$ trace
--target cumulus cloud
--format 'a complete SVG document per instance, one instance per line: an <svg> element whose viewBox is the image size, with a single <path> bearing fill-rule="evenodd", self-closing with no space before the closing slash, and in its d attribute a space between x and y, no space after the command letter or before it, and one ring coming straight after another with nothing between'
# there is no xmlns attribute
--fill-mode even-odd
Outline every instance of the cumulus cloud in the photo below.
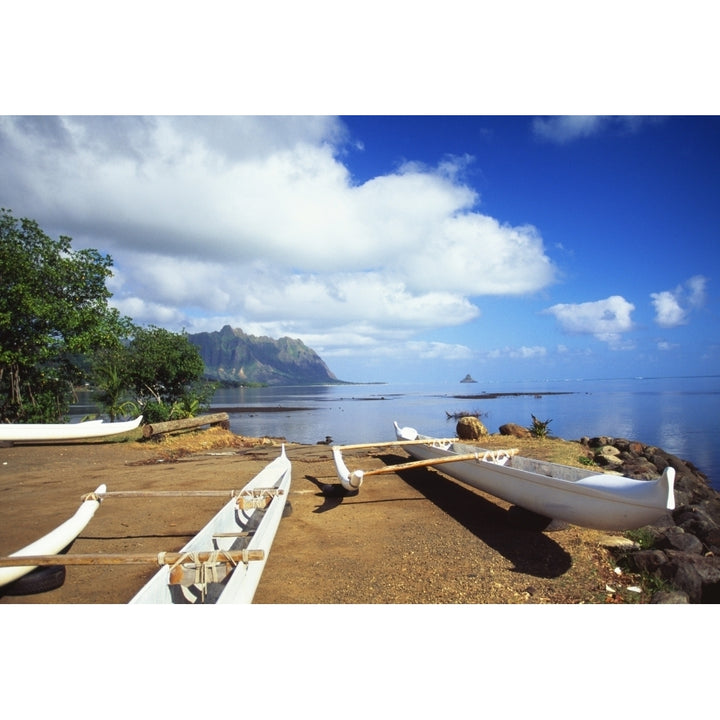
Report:
<svg viewBox="0 0 720 720"><path fill-rule="evenodd" d="M563 330L573 334L590 334L607 343L612 347L618 349L625 349L629 345L622 343L622 333L629 331L633 326L631 314L635 306L620 296L612 296L602 300L573 304L557 304L545 310L545 312L554 315Z"/></svg>
<svg viewBox="0 0 720 720"><path fill-rule="evenodd" d="M687 282L686 285L688 292L688 301L691 307L701 307L705 302L705 289L707 282L707 278L699 275L691 277Z"/></svg>
<svg viewBox="0 0 720 720"><path fill-rule="evenodd" d="M692 277L684 283L679 285L672 292L668 290L650 294L652 304L655 310L655 321L660 327L671 328L688 323L688 315L692 309L702 307L705 301L705 291L707 280L704 276L697 275Z"/></svg>
<svg viewBox="0 0 720 720"><path fill-rule="evenodd" d="M542 346L530 346L532 347L523 346L518 349L510 352L510 357L516 358L527 359L542 357L546 356L547 352L546 348Z"/></svg>
<svg viewBox="0 0 720 720"><path fill-rule="evenodd" d="M685 323L686 313L680 306L678 299L674 293L669 291L663 291L651 294L652 302L656 313L655 320L657 324L663 327L672 327Z"/></svg>
<svg viewBox="0 0 720 720"><path fill-rule="evenodd" d="M556 268L547 255L539 232L532 226L511 226L478 211L478 194L462 180L471 157L443 157L435 168L411 163L358 184L342 159L348 151L362 152L338 119L323 117L53 117L25 118L1 117L0 122L0 195L16 215L34 218L51 234L71 235L75 246L94 247L113 256L116 274L111 283L116 306L135 320L196 331L217 329L226 323L245 329L323 339L326 349L346 347L352 333L369 348L390 329L408 339L417 331L466 323L480 315L475 298L485 295L523 295L541 290L556 280ZM457 355L462 349L440 345L421 351Z"/></svg>
<svg viewBox="0 0 720 720"><path fill-rule="evenodd" d="M503 358L522 359L533 359L545 357L548 349L543 346L529 346L514 347L506 346L502 348L495 348L484 353L485 358L494 360Z"/></svg>

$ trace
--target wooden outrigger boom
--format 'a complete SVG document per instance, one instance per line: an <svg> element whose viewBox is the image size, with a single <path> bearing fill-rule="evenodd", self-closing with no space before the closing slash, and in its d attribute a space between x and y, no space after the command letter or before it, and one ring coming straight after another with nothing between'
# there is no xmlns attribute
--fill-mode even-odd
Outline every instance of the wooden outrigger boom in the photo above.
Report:
<svg viewBox="0 0 720 720"><path fill-rule="evenodd" d="M403 470L425 467L430 467L447 463L465 461L481 461L504 462L519 451L518 449L496 450L479 450L475 452L440 458L433 458L408 462L367 471L357 470L351 473L346 466L340 451L341 446L334 446L333 455L338 475L344 488L351 491L358 491L365 477L394 473ZM453 442L440 440L435 442ZM427 444L425 439L422 443Z"/></svg>
<svg viewBox="0 0 720 720"><path fill-rule="evenodd" d="M124 490L120 491L97 492L81 496L82 500L91 499L96 499L103 500L109 498L119 498L126 499L159 497L163 498L184 497L211 497L232 498L242 494L243 490Z"/></svg>
<svg viewBox="0 0 720 720"><path fill-rule="evenodd" d="M110 553L68 554L48 554L28 556L12 556L0 557L0 567L12 567L27 563L37 566L45 566L64 565L68 566L146 564L169 565L185 562L201 563L216 562L241 562L256 561L265 559L265 551L261 549L257 550L245 550L210 551L193 553L173 552L143 553L126 553L114 554Z"/></svg>
<svg viewBox="0 0 720 720"><path fill-rule="evenodd" d="M402 446L410 444L426 444L428 440L411 440L409 441L387 441L383 442L367 443L344 445L334 445L333 447L342 450L350 450L372 448L379 447ZM436 439L435 442L446 443L451 443L456 442L459 438L449 438L447 439Z"/></svg>

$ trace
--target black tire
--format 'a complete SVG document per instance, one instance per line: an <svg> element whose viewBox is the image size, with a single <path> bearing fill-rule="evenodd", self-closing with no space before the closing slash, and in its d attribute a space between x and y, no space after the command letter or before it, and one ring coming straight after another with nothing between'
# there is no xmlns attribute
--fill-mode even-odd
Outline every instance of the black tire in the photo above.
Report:
<svg viewBox="0 0 720 720"><path fill-rule="evenodd" d="M0 595L17 596L35 594L49 591L61 587L64 583L66 575L66 569L64 565L55 565L53 566L41 566L3 587L0 587Z"/></svg>

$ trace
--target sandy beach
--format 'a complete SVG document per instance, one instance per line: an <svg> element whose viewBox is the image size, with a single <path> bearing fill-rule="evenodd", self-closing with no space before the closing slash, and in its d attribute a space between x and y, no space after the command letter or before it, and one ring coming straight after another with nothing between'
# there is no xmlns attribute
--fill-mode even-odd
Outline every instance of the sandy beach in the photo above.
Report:
<svg viewBox="0 0 720 720"><path fill-rule="evenodd" d="M255 604L466 604L548 604L622 602L622 591L612 597L605 589L610 582L618 589L635 581L616 576L602 540L608 534L569 526L540 528L521 512L496 499L466 487L427 467L368 478L357 496L342 493L328 446L287 444L286 451L293 464L289 513L282 521L255 597ZM163 441L138 441L22 445L0 448L0 555L10 554L57 526L76 511L82 495L105 483L109 490L186 489L239 489L280 452L279 441L249 439L216 429ZM182 547L226 501L214 498L137 499L107 498L69 552L76 553L116 553L174 551ZM126 604L157 567L132 566L68 566L65 583L54 591L24 596L0 595L0 604ZM344 456L350 468L372 469L408 460L408 456L396 447L350 451ZM485 447L507 447L508 438L491 435Z"/></svg>

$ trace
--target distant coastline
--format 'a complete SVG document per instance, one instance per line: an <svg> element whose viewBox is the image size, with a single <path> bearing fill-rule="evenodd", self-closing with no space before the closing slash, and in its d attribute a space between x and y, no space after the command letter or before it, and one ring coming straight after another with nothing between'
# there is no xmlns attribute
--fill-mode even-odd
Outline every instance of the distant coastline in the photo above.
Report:
<svg viewBox="0 0 720 720"><path fill-rule="evenodd" d="M248 413L263 413L301 411L306 411L315 410L318 408L311 407L277 406L219 406L211 405L211 409L213 413L220 413L224 412L229 414Z"/></svg>
<svg viewBox="0 0 720 720"><path fill-rule="evenodd" d="M469 395L452 395L451 397L458 399L492 399L504 397L519 397L524 396L539 397L553 395L566 395L577 394L576 392L570 391L543 391L541 392L510 392L484 393Z"/></svg>

